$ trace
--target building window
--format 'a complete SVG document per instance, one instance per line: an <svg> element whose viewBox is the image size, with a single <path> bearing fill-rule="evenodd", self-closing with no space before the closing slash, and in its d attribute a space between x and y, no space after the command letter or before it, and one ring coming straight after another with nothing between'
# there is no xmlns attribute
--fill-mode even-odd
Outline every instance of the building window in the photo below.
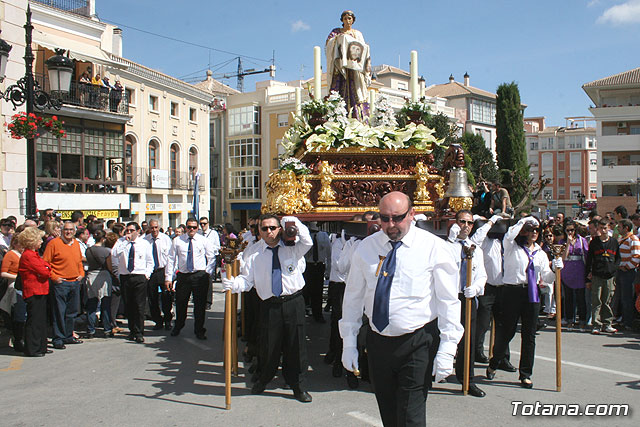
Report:
<svg viewBox="0 0 640 427"><path fill-rule="evenodd" d="M397 90L408 90L408 84L409 83L405 82L398 81L397 84Z"/></svg>
<svg viewBox="0 0 640 427"><path fill-rule="evenodd" d="M496 105L492 103L484 101L473 99L471 102L471 120L482 123L493 125L495 124Z"/></svg>
<svg viewBox="0 0 640 427"><path fill-rule="evenodd" d="M124 184L123 166L124 160L124 129L122 125L89 121L68 117L64 117L67 138L59 139L48 133L44 134L36 139L36 171L37 191L72 192L118 192L118 186Z"/></svg>
<svg viewBox="0 0 640 427"><path fill-rule="evenodd" d="M229 110L228 122L229 136L236 136L257 134L261 134L260 119L260 106L246 106L244 107L233 108Z"/></svg>
<svg viewBox="0 0 640 427"><path fill-rule="evenodd" d="M191 107L189 109L189 121L192 122L197 122L197 110L198 109Z"/></svg>
<svg viewBox="0 0 640 427"><path fill-rule="evenodd" d="M578 153L570 153L570 183L578 183L582 182L582 157L581 153L577 152Z"/></svg>
<svg viewBox="0 0 640 427"><path fill-rule="evenodd" d="M175 102L171 101L173 102L170 102L170 116L173 118L178 118L179 116L179 104Z"/></svg>
<svg viewBox="0 0 640 427"><path fill-rule="evenodd" d="M176 188L178 184L179 166L179 158L180 150L178 145L174 143L170 148L170 174L171 188Z"/></svg>
<svg viewBox="0 0 640 427"><path fill-rule="evenodd" d="M552 137L548 137L550 138L542 138L542 142L541 147L542 150L553 150L554 148L554 138Z"/></svg>
<svg viewBox="0 0 640 427"><path fill-rule="evenodd" d="M129 106L135 106L136 102L136 92L134 88L125 88L125 97Z"/></svg>
<svg viewBox="0 0 640 427"><path fill-rule="evenodd" d="M289 114L279 114L277 115L278 127L289 127L289 119L288 121Z"/></svg>
<svg viewBox="0 0 640 427"><path fill-rule="evenodd" d="M260 150L261 138L249 138L245 139L229 140L228 150L229 166L231 168L246 167L252 167L261 166L260 157Z"/></svg>
<svg viewBox="0 0 640 427"><path fill-rule="evenodd" d="M150 95L149 98L149 111L157 113L158 111L158 97L153 95Z"/></svg>
<svg viewBox="0 0 640 427"><path fill-rule="evenodd" d="M640 135L640 126L635 125L631 125L630 128L630 134L633 135ZM594 140L595 142L595 138L593 138ZM592 148L591 146L590 148Z"/></svg>
<svg viewBox="0 0 640 427"><path fill-rule="evenodd" d="M133 170L135 163L135 139L130 135L125 136L125 177L127 185L133 185Z"/></svg>
<svg viewBox="0 0 640 427"><path fill-rule="evenodd" d="M543 197L545 200L548 199L550 200L553 199L553 189L545 188L543 191Z"/></svg>
<svg viewBox="0 0 640 427"><path fill-rule="evenodd" d="M149 169L154 169L158 168L159 159L158 158L158 142L154 140L153 140L149 142L148 150L149 164Z"/></svg>
<svg viewBox="0 0 640 427"><path fill-rule="evenodd" d="M560 196L564 196L565 194L565 188L563 187L559 187L558 192L558 194L559 198Z"/></svg>
<svg viewBox="0 0 640 427"><path fill-rule="evenodd" d="M597 197L597 188L595 187L590 187L589 192L589 199L596 199Z"/></svg>
<svg viewBox="0 0 640 427"><path fill-rule="evenodd" d="M565 138L560 136L558 138L558 149L561 150L565 149Z"/></svg>
<svg viewBox="0 0 640 427"><path fill-rule="evenodd" d="M260 170L249 170L247 171L232 171L230 175L230 190L229 199L260 199Z"/></svg>
<svg viewBox="0 0 640 427"><path fill-rule="evenodd" d="M596 183L597 181L597 172L596 170L593 170L589 171L589 182L592 183Z"/></svg>
<svg viewBox="0 0 640 427"><path fill-rule="evenodd" d="M191 176L195 176L195 174L198 170L198 157L197 150L194 146L189 149L189 175Z"/></svg>

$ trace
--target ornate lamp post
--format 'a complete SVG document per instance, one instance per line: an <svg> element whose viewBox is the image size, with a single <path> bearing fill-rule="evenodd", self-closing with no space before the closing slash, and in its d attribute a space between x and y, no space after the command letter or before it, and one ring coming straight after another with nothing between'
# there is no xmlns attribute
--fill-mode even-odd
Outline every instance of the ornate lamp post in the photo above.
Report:
<svg viewBox="0 0 640 427"><path fill-rule="evenodd" d="M580 192L577 196L577 198L579 205L580 208L579 217L581 217L583 212L583 207L586 197L584 193Z"/></svg>
<svg viewBox="0 0 640 427"><path fill-rule="evenodd" d="M41 111L52 108L58 110L62 107L62 100L51 96L56 94L68 93L73 70L73 62L67 57L62 56L65 51L60 49L56 49L56 55L50 58L46 62L48 69L51 95L43 91L35 80L33 73L33 62L35 58L31 47L33 27L31 21L31 10L29 5L26 12L25 37L25 75L15 84L8 87L4 93L0 93L0 97L13 104L14 109L25 104L27 116L36 109ZM36 218L36 151L34 138L27 138L27 181L26 218ZM12 46L0 38L0 81L4 80L7 60Z"/></svg>
<svg viewBox="0 0 640 427"><path fill-rule="evenodd" d="M549 203L552 197L550 193L544 193L544 196L543 196L546 201L546 208L547 220L550 216L550 214Z"/></svg>

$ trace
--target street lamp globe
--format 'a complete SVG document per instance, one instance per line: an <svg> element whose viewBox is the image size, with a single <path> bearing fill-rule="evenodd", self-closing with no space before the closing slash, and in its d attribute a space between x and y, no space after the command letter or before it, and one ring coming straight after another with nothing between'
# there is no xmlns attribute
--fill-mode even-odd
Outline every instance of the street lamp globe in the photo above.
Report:
<svg viewBox="0 0 640 427"><path fill-rule="evenodd" d="M4 80L10 51L13 47L8 43L0 38L0 83Z"/></svg>
<svg viewBox="0 0 640 427"><path fill-rule="evenodd" d="M73 69L73 63L70 58L63 56L65 50L61 49L55 49L56 55L49 58L46 62L47 65L51 92L56 92L67 93L69 92Z"/></svg>

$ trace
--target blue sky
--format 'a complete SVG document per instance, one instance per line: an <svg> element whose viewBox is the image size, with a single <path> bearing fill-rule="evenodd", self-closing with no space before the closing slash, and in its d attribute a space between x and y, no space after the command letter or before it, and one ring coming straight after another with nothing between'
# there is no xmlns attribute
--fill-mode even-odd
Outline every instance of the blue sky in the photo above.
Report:
<svg viewBox="0 0 640 427"><path fill-rule="evenodd" d="M547 125L564 125L564 117L589 115L590 100L581 88L584 83L640 66L640 0L539 0L535 2L496 0L447 2L430 0L394 2L350 2L327 0L322 2L273 0L224 2L196 0L178 2L165 0L96 0L99 19L122 26L124 36L123 51L125 57L179 78L205 75L206 67L230 60L239 54L244 55L244 68L264 69L275 51L276 79L285 81L312 77L313 45L323 46L330 29L340 25L339 16L346 7L356 13L355 27L361 31L371 48L373 65L384 63L409 69L409 52L416 49L419 54L419 70L429 84L445 83L451 73L460 82L465 72L469 72L472 86L494 92L500 83L514 81L518 83L523 103L528 104L525 116L547 116ZM134 28L232 53L226 53L169 40L138 31ZM254 90L256 81L268 79L268 74L245 78L245 91ZM238 63L233 61L215 72L234 72ZM236 80L223 81L235 88Z"/></svg>

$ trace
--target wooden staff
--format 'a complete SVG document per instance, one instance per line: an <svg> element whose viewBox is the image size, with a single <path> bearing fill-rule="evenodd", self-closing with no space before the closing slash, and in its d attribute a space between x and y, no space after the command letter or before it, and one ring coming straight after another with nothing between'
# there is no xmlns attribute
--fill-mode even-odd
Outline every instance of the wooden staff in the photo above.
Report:
<svg viewBox="0 0 640 427"><path fill-rule="evenodd" d="M472 298L466 298L465 311L465 334L464 359L463 395L467 396L469 388L469 381L471 350L471 322ZM466 276L466 288L470 287L472 283L472 269L473 253L475 249L475 245L463 246L465 257L467 261Z"/></svg>
<svg viewBox="0 0 640 427"><path fill-rule="evenodd" d="M232 298L232 294L231 290L226 290L225 295L224 331L224 358L225 380L225 405L227 410L231 410L231 356L232 352L231 343L231 332ZM232 273L229 263L226 266L226 275L228 279L232 279Z"/></svg>
<svg viewBox="0 0 640 427"><path fill-rule="evenodd" d="M232 294L231 322L231 344L232 350L231 361L232 373L235 377L238 375L238 354L237 331L237 318L238 298L238 294ZM235 260L231 265L234 278L239 272L239 260Z"/></svg>
<svg viewBox="0 0 640 427"><path fill-rule="evenodd" d="M561 347L561 334L562 330L561 325L562 312L561 301L561 269L556 269L555 274L556 274L555 287L556 313L556 386L556 390L560 393L562 384ZM565 250L565 244L561 245L551 245L552 251L556 259L560 259Z"/></svg>

